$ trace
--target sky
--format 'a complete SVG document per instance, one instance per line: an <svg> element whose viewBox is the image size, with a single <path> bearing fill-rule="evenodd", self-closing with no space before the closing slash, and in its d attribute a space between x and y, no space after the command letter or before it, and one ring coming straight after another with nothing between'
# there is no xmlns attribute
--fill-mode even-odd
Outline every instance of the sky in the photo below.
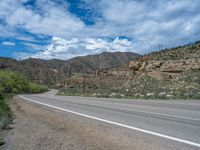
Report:
<svg viewBox="0 0 200 150"><path fill-rule="evenodd" d="M0 0L0 56L10 57L17 59L25 59L30 57L34 58L51 59L60 59L65 60L77 56L82 56L105 52L128 51L143 54L160 50L160 48L168 48L191 43L200 40L200 0Z"/></svg>

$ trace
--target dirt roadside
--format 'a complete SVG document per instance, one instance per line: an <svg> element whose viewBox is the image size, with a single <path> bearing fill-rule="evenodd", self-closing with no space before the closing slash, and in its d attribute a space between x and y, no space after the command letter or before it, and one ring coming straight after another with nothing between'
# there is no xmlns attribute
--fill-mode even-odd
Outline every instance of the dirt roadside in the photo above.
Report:
<svg viewBox="0 0 200 150"><path fill-rule="evenodd" d="M147 149L152 150L157 150L164 149L162 150L178 149L173 143L169 144L151 136L147 135L141 138L141 133L134 132L134 133L122 128L117 127L104 123L98 122L94 120L89 119L75 115L70 114L54 109L53 109L26 101L22 100L16 97L11 101L11 106L13 111L15 115L15 124L11 125L15 128L8 131L4 131L5 138L6 144L0 148L0 149L5 150L132 150L136 149L145 150ZM190 147L186 147L183 149L187 149Z"/></svg>

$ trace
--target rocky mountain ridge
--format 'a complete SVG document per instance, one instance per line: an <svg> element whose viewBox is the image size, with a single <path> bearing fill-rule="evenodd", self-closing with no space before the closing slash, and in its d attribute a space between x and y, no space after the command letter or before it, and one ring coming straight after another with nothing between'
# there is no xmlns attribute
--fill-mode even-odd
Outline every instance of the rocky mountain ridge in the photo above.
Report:
<svg viewBox="0 0 200 150"><path fill-rule="evenodd" d="M118 67L124 64L128 64L129 61L136 58L140 56L139 54L128 52L117 52L113 53L107 52L100 54L78 57L73 58L65 61L56 59L51 60L47 60L31 58L20 61L10 58L0 57L0 69L16 71L21 73L28 77L28 79L32 81L50 86L54 86L75 73L92 73L99 69L104 68L109 68Z"/></svg>
<svg viewBox="0 0 200 150"><path fill-rule="evenodd" d="M62 85L65 89L64 92L77 94L79 90L79 92L88 91L85 93L91 93L91 95L97 95L109 97L115 96L120 97L148 98L200 98L200 42L196 42L196 43L189 45L182 46L170 49L163 50L159 52L155 52L135 59L129 62L129 67L121 67L110 69L102 69L97 71L93 74L78 74L67 79Z"/></svg>

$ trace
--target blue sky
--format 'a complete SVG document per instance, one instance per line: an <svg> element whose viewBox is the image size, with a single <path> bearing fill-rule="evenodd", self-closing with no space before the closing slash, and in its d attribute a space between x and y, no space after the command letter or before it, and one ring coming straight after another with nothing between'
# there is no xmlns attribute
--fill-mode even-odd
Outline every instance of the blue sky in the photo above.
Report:
<svg viewBox="0 0 200 150"><path fill-rule="evenodd" d="M161 44L163 48L167 48L190 43L200 40L200 0L0 0L0 56L10 57L18 59L23 59L31 57L46 59L51 59L55 58L65 60L77 56L100 53L106 51L114 52L119 51L129 51L143 54L149 52L158 50Z"/></svg>

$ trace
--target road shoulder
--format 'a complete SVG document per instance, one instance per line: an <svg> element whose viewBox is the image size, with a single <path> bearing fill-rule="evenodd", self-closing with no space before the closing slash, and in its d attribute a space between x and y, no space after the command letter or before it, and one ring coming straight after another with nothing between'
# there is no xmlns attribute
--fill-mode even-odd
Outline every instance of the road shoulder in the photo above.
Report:
<svg viewBox="0 0 200 150"><path fill-rule="evenodd" d="M129 130L93 120L82 117L61 111L53 109L20 99L19 97L15 97L11 103L12 110L14 111L15 116L15 120L14 129L6 132L6 144L1 148L4 150L8 149L11 150L23 150L27 149L31 150L35 149L54 150L58 149L61 150L69 149L67 150L98 150L102 149L107 150L120 150L124 149L128 150L137 149L147 149L151 150L164 149L162 150L179 149L174 144L168 141L163 141L156 137L153 137L149 135L141 135L141 133L135 132L130 132ZM192 147L182 147L181 145L180 149L189 149Z"/></svg>

